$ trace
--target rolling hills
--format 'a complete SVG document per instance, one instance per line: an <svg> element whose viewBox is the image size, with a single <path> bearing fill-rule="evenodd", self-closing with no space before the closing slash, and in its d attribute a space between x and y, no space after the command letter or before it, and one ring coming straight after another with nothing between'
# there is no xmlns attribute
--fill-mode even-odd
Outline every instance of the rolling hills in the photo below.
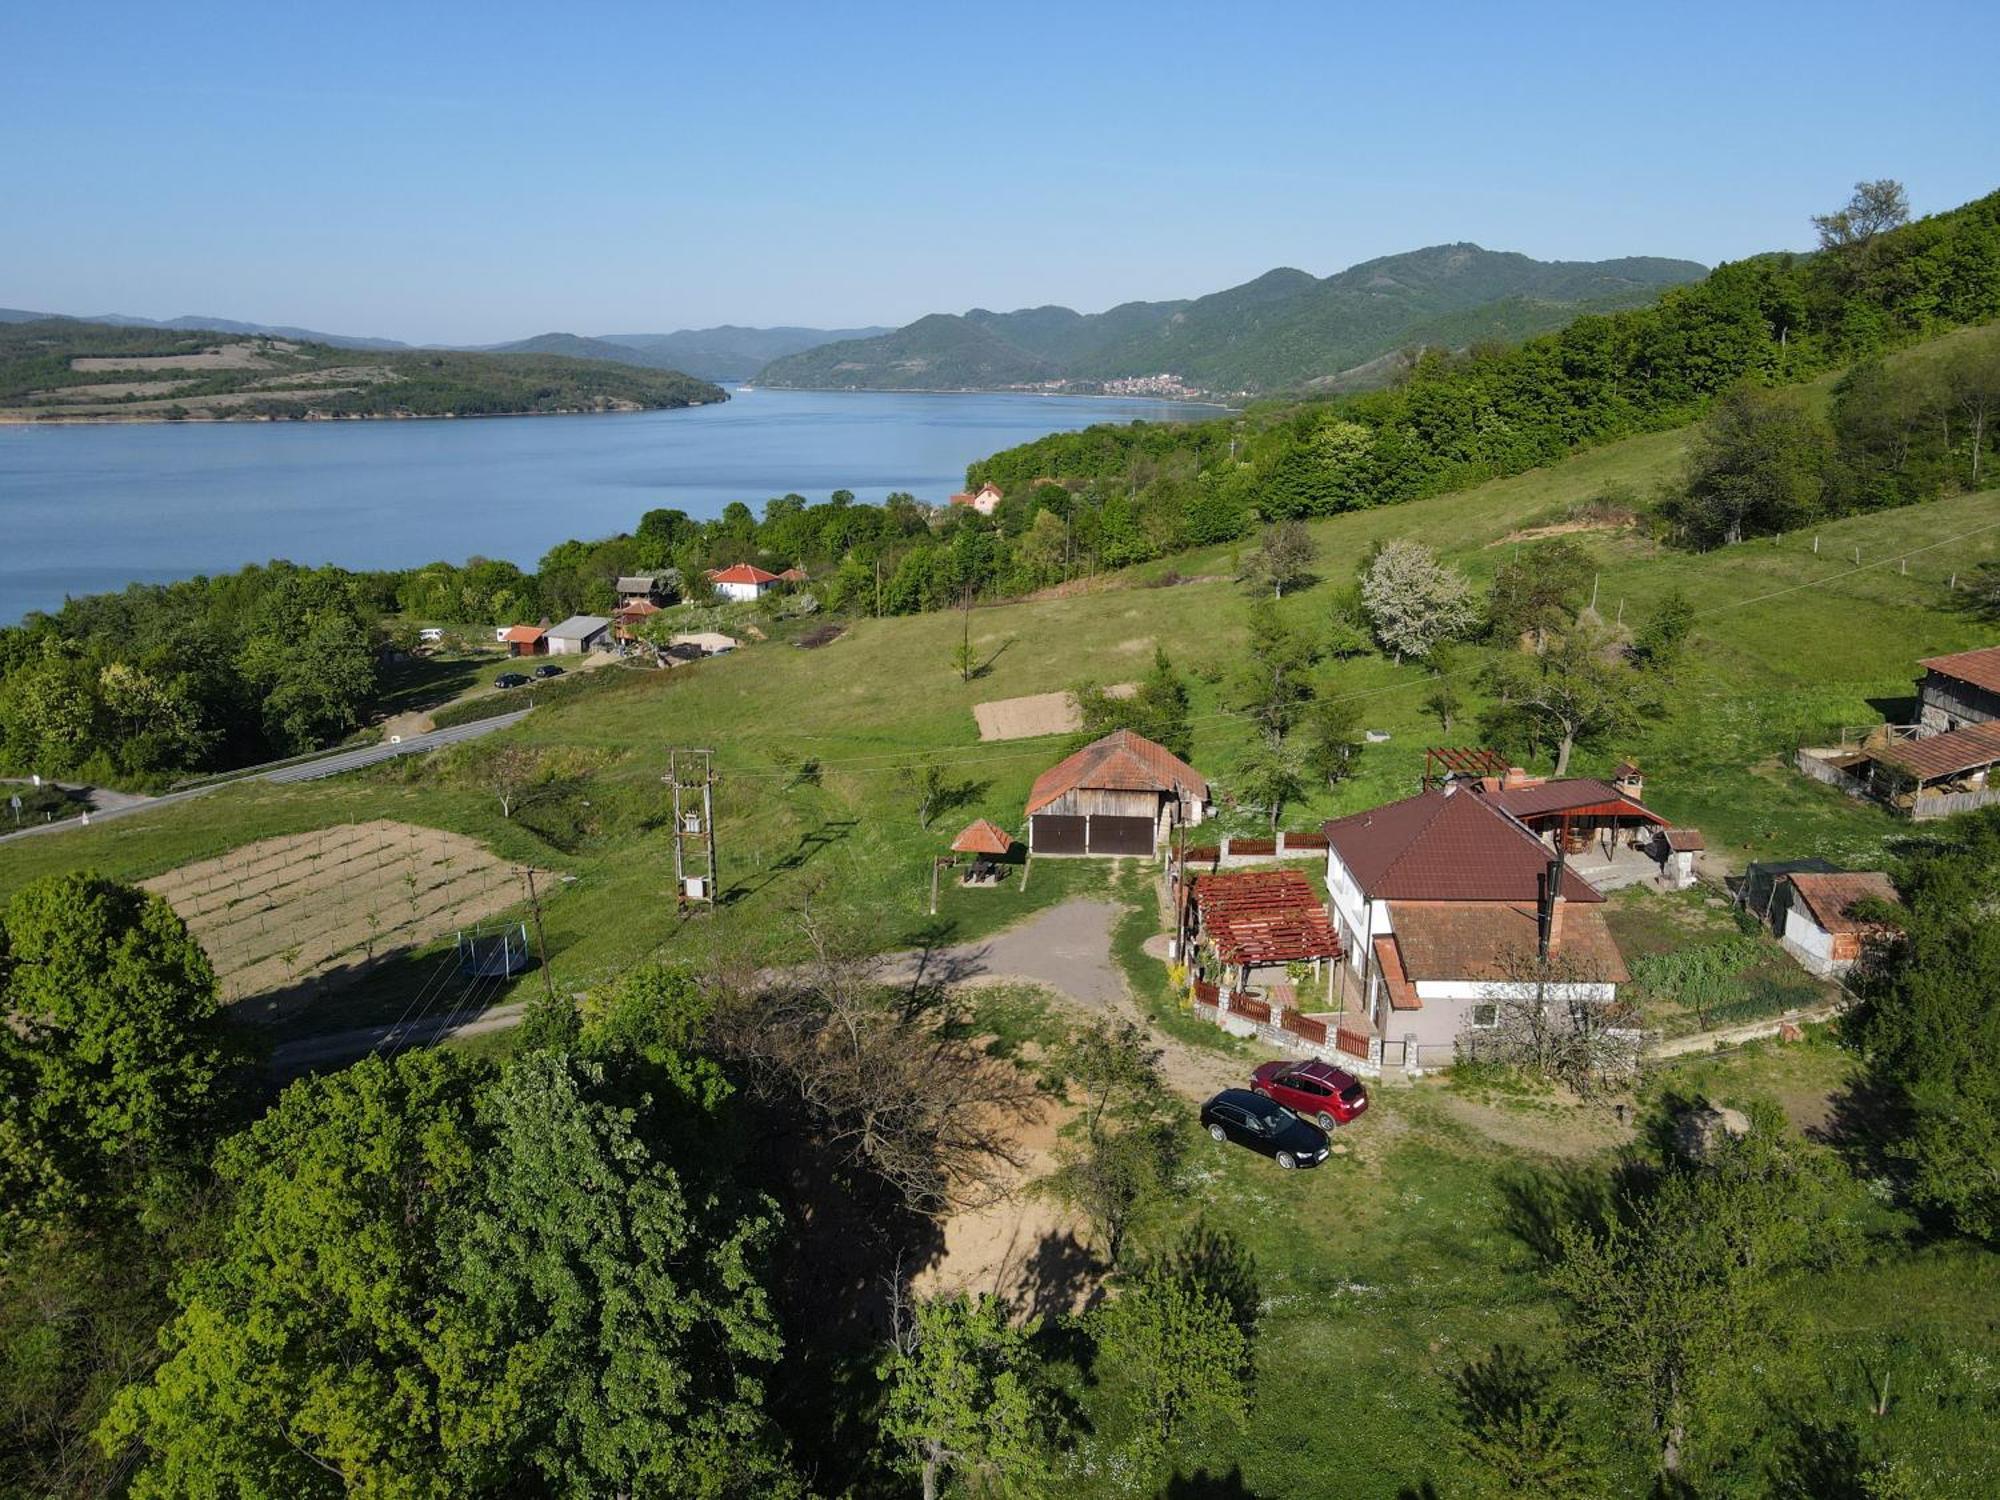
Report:
<svg viewBox="0 0 2000 1500"><path fill-rule="evenodd" d="M317 419L534 414L674 408L728 399L720 389L681 372L539 353L514 356L400 349L341 349L324 343L221 330L182 330L110 325L55 319L0 324L0 421Z"/></svg>
<svg viewBox="0 0 2000 1500"><path fill-rule="evenodd" d="M1456 243L1373 260L1321 279L1295 268L1278 268L1244 284L1191 301L1131 302L1094 315L1053 306L998 313L976 308L962 315L934 314L880 337L829 343L772 361L755 377L761 385L821 389L979 389L1055 384L1100 388L1111 382L1168 374L1193 389L1238 394L1300 388L1334 380L1414 342L1459 347L1491 338L1518 339L1561 326L1581 312L1644 305L1666 287L1700 279L1706 269L1694 262L1645 257L1589 262L1548 262Z"/></svg>

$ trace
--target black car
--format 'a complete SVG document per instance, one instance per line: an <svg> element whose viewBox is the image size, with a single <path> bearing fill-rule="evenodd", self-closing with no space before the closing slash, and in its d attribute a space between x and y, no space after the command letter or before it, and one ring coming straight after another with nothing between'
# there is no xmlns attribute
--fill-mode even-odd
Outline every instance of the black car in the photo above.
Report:
<svg viewBox="0 0 2000 1500"><path fill-rule="evenodd" d="M494 684L496 689L506 690L527 684L530 678L518 672L509 672L501 675L495 679Z"/></svg>
<svg viewBox="0 0 2000 1500"><path fill-rule="evenodd" d="M534 677L542 679L551 678L563 675L565 669L561 665L553 663L546 663L537 667L534 672Z"/></svg>
<svg viewBox="0 0 2000 1500"><path fill-rule="evenodd" d="M1271 1099L1244 1089L1229 1089L1218 1094L1201 1107L1200 1121L1217 1142L1232 1141L1273 1158L1281 1169L1315 1166L1326 1158L1330 1146L1327 1133Z"/></svg>

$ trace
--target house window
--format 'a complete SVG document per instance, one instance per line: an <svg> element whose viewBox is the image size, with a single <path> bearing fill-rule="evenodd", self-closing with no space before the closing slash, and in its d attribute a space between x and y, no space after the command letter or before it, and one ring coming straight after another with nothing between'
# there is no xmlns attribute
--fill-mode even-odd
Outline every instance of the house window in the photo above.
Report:
<svg viewBox="0 0 2000 1500"><path fill-rule="evenodd" d="M1471 1007L1468 1025L1474 1028L1487 1029L1495 1027L1498 1021L1498 1008L1496 1003L1484 1002L1475 1004Z"/></svg>

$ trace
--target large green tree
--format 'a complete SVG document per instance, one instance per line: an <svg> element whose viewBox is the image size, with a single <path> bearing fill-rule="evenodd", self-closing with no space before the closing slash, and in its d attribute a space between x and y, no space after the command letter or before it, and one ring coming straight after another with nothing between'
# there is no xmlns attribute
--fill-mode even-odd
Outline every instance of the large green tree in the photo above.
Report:
<svg viewBox="0 0 2000 1500"><path fill-rule="evenodd" d="M0 1241L34 1224L87 1216L140 1187L149 1172L182 1167L234 1118L240 1055L220 1009L213 970L196 941L164 900L93 873L48 876L17 890L0 915L0 1083Z"/></svg>
<svg viewBox="0 0 2000 1500"><path fill-rule="evenodd" d="M1902 1129L1891 1147L1908 1167L1910 1191L1919 1203L1948 1217L1961 1232L2000 1244L2000 1005L2000 926L1993 914L2000 897L2000 812L1989 809L1950 822L1912 862L1901 879L1903 939L1873 991L1861 1039L1879 1077L1901 1104Z"/></svg>
<svg viewBox="0 0 2000 1500"><path fill-rule="evenodd" d="M1785 1277L1830 1265L1853 1248L1851 1185L1831 1153L1789 1135L1774 1106L1754 1109L1748 1134L1726 1138L1703 1160L1675 1158L1629 1177L1604 1225L1569 1224L1558 1231L1559 1253L1546 1278L1567 1306L1562 1328L1573 1360L1624 1406L1652 1446L1662 1471L1676 1481L1720 1436L1715 1427L1724 1392L1752 1352L1771 1348L1774 1309Z"/></svg>
<svg viewBox="0 0 2000 1500"><path fill-rule="evenodd" d="M988 1293L973 1299L962 1294L918 1303L881 1374L891 1384L880 1430L901 1452L903 1461L918 1473L923 1500L936 1500L943 1480L957 1472L980 1476L1009 1493L1032 1493L1031 1482L1047 1473L1044 1441L1048 1410L1038 1388L1039 1363L1031 1344L1036 1325L1016 1325L1004 1303Z"/></svg>
<svg viewBox="0 0 2000 1500"><path fill-rule="evenodd" d="M295 1083L261 1121L223 1147L217 1168L233 1199L219 1251L183 1278L160 1369L123 1393L99 1431L106 1449L138 1451L134 1495L263 1497L365 1494L418 1497L535 1493L718 1496L786 1487L763 1411L759 1373L779 1348L760 1274L770 1208L742 1200L711 1172L713 1116L694 1102L619 1087L609 1066L551 1049L530 1053L501 1074L450 1053L418 1052Z"/></svg>

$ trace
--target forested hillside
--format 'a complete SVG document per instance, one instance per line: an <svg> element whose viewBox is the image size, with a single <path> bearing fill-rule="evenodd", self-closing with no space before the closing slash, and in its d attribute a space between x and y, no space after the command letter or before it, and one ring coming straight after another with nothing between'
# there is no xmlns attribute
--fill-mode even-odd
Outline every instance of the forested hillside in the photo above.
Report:
<svg viewBox="0 0 2000 1500"><path fill-rule="evenodd" d="M357 350L269 336L106 325L54 319L0 325L0 420L142 420L469 416L671 408L727 399L721 389L683 374L591 359L388 349Z"/></svg>
<svg viewBox="0 0 2000 1500"><path fill-rule="evenodd" d="M1320 280L1298 269L1278 268L1248 283L1191 301L1133 302L1090 316L1059 307L929 316L890 335L829 346L774 362L757 376L762 384L806 388L988 388L1061 382L1085 388L1123 379L1172 374L1189 387L1223 394L1289 389L1336 378L1409 343L1433 343L1452 350L1489 337L1519 337L1561 326L1581 309L1632 306L1650 301L1666 286L1697 280L1704 268L1692 262L1642 257L1591 263L1544 262L1460 243L1377 259Z"/></svg>

